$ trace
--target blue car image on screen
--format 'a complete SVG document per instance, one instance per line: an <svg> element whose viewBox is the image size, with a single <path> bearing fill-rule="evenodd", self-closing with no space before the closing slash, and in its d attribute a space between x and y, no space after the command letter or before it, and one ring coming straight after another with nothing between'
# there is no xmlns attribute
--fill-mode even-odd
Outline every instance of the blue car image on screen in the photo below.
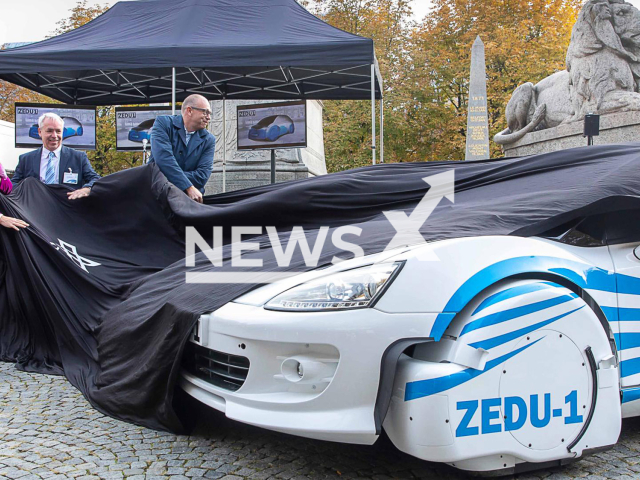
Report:
<svg viewBox="0 0 640 480"><path fill-rule="evenodd" d="M285 135L294 133L295 129L292 119L286 115L273 115L264 118L256 124L252 126L248 134L248 139L256 141L270 141L272 142Z"/></svg>
<svg viewBox="0 0 640 480"><path fill-rule="evenodd" d="M83 127L80 121L73 117L62 117L64 122L63 139L76 136L83 136ZM38 124L33 124L29 130L29 137L36 139L41 139L38 130Z"/></svg>
<svg viewBox="0 0 640 480"><path fill-rule="evenodd" d="M128 141L139 142L143 142L145 139L150 142L151 131L155 121L155 118L149 119L142 122L138 125L130 130L128 136Z"/></svg>

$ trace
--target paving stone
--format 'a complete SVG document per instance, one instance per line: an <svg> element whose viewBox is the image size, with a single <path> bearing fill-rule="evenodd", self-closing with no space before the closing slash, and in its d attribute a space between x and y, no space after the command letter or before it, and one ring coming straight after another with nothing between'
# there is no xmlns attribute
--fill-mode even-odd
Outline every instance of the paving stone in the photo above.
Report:
<svg viewBox="0 0 640 480"><path fill-rule="evenodd" d="M204 476L206 478L210 479L217 480L225 476L225 474L223 473L212 471L207 471Z"/></svg>
<svg viewBox="0 0 640 480"><path fill-rule="evenodd" d="M404 479L439 479L456 480L468 478L467 474L444 465L421 461L399 452L385 436L372 446L349 445L304 439L272 432L228 420L221 414L203 407L201 420L193 434L189 436L154 431L106 417L93 409L79 393L64 378L19 372L10 364L0 363L0 480L41 478L49 480L101 478L107 480L127 478L134 480L157 480L170 478L189 480L202 477L215 480L262 480L345 479L358 478L373 480ZM640 478L640 419L624 420L620 442L613 449L584 459L571 465L519 475L517 480L621 479Z"/></svg>

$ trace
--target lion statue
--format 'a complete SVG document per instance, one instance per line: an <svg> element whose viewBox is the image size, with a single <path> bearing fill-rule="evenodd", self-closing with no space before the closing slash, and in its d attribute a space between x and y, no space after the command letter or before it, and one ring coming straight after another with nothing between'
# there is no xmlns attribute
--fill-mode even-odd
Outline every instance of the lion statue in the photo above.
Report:
<svg viewBox="0 0 640 480"><path fill-rule="evenodd" d="M519 86L514 92L506 107L507 128L494 137L495 142L503 145L515 142L531 131L554 127L562 124L583 120L586 113L605 114L615 112L640 110L640 10L623 0L589 0L583 7L573 28L566 59L566 70L550 75L535 85L529 82Z"/></svg>

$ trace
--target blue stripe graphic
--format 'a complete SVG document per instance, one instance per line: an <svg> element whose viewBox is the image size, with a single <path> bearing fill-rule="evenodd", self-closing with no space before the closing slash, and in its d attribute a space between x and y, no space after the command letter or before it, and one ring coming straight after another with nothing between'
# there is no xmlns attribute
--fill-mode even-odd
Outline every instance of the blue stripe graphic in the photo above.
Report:
<svg viewBox="0 0 640 480"><path fill-rule="evenodd" d="M618 309L617 307L613 307L601 306L601 308L606 317L609 322L617 321L618 319Z"/></svg>
<svg viewBox="0 0 640 480"><path fill-rule="evenodd" d="M632 358L634 359L624 360L620 363L620 367L621 377L625 377L640 373L640 358Z"/></svg>
<svg viewBox="0 0 640 480"><path fill-rule="evenodd" d="M640 321L640 309L634 308L617 308L619 321Z"/></svg>
<svg viewBox="0 0 640 480"><path fill-rule="evenodd" d="M478 272L461 285L445 306L442 313L437 316L429 336L439 341L450 322L451 314L459 312L480 292L496 282L517 274L526 273L553 273L571 281L580 287L612 292L616 292L616 279L613 273L584 263L554 257L540 256L531 256L509 259L498 262Z"/></svg>
<svg viewBox="0 0 640 480"><path fill-rule="evenodd" d="M472 314L473 316L490 306L505 300L543 289L558 287L558 285L550 282L536 282L512 287L494 294L486 298L476 309Z"/></svg>
<svg viewBox="0 0 640 480"><path fill-rule="evenodd" d="M633 401L640 399L640 388L632 388L624 389L623 387L622 392L622 403L625 403Z"/></svg>
<svg viewBox="0 0 640 480"><path fill-rule="evenodd" d="M502 335L470 344L471 347L476 348L481 348L487 350L511 341L556 321L573 313L583 308L584 304L582 306L570 311L539 323Z"/></svg>
<svg viewBox="0 0 640 480"><path fill-rule="evenodd" d="M577 298L576 294L572 293L569 295L563 295L553 298L518 307L494 313L468 323L463 329L460 336L478 329L512 320L526 315L544 310L548 308L562 304Z"/></svg>
<svg viewBox="0 0 640 480"><path fill-rule="evenodd" d="M559 267L550 268L549 271L567 279L581 288L587 288L611 292L616 292L615 276L614 273L609 271L592 266L583 264L576 262L566 262L575 264L564 267Z"/></svg>
<svg viewBox="0 0 640 480"><path fill-rule="evenodd" d="M617 274L617 283L618 293L623 294L632 294L636 295L640 293L640 278L621 274Z"/></svg>
<svg viewBox="0 0 640 480"><path fill-rule="evenodd" d="M421 398L445 391L462 384L482 374L487 372L540 341L540 339L530 344L522 347L486 363L485 369L481 371L469 368L457 373L448 376L412 382L407 383L405 391L405 401L415 400Z"/></svg>
<svg viewBox="0 0 640 480"><path fill-rule="evenodd" d="M618 350L622 350L627 349L640 347L640 333L632 332L630 333L618 333L614 334L615 341L617 346L618 346Z"/></svg>

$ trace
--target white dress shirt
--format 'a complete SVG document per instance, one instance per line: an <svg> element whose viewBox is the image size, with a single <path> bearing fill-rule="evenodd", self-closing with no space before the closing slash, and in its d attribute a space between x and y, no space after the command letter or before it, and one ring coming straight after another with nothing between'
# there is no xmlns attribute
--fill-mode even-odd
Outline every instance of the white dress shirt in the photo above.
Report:
<svg viewBox="0 0 640 480"><path fill-rule="evenodd" d="M42 149L40 168L40 180L44 183L45 181L47 166L49 159L49 153L51 152L44 147ZM55 176L55 184L59 183L59 169L61 145L54 152L55 158L51 161L53 161Z"/></svg>
<svg viewBox="0 0 640 480"><path fill-rule="evenodd" d="M191 138L196 132L197 131L189 132L185 126L186 137L185 135L186 140L186 144L188 147L188 144Z"/></svg>

